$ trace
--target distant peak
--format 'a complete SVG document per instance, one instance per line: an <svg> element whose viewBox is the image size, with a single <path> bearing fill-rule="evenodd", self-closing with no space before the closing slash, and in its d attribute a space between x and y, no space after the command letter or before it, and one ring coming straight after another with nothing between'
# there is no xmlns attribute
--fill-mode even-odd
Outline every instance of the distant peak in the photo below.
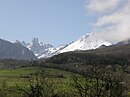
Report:
<svg viewBox="0 0 130 97"><path fill-rule="evenodd" d="M119 45L130 44L130 39L126 39L126 40L121 41L116 44Z"/></svg>
<svg viewBox="0 0 130 97"><path fill-rule="evenodd" d="M18 40L16 40L15 43L20 43L20 41Z"/></svg>
<svg viewBox="0 0 130 97"><path fill-rule="evenodd" d="M88 35L90 36L96 34L94 32L90 32L90 33L85 34Z"/></svg>
<svg viewBox="0 0 130 97"><path fill-rule="evenodd" d="M32 43L39 43L39 41L38 37L34 37L32 40Z"/></svg>
<svg viewBox="0 0 130 97"><path fill-rule="evenodd" d="M91 33L87 33L87 34L82 37L84 38L90 37L94 37L94 35L96 33L93 32L89 32Z"/></svg>
<svg viewBox="0 0 130 97"><path fill-rule="evenodd" d="M33 40L38 40L38 37L34 37Z"/></svg>

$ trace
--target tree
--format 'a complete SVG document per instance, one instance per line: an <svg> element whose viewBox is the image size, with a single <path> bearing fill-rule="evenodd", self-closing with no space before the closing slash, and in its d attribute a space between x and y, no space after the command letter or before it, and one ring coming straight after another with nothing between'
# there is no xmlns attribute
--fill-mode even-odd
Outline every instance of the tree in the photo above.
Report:
<svg viewBox="0 0 130 97"><path fill-rule="evenodd" d="M27 87L23 87L16 85L17 91L19 91L23 93L28 97L53 97L55 94L56 96L55 92L56 86L54 85L56 85L54 81L48 78L45 72L43 71L38 71L37 73L33 74L31 74L31 76L27 78L26 78L28 82L29 83L25 86Z"/></svg>
<svg viewBox="0 0 130 97"><path fill-rule="evenodd" d="M74 91L78 97L125 97L125 89L127 88L125 88L123 80L121 79L119 75L115 75L113 71L109 68L102 68L96 67L92 67L90 68L89 68L85 74L86 75L80 76L74 76L72 80L73 80L73 84L72 84L75 90Z"/></svg>

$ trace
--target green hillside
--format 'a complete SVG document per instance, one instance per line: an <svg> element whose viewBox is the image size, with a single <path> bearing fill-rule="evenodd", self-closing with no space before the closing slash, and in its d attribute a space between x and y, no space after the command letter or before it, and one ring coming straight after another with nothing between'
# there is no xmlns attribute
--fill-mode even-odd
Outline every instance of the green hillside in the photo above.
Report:
<svg viewBox="0 0 130 97"><path fill-rule="evenodd" d="M0 83L3 83L1 82L6 81L9 86L12 86L16 84L16 83L19 84L23 84L24 82L22 77L20 76L25 76L36 73L37 72L40 70L44 70L48 75L48 76L52 77L53 75L53 78L57 78L58 75L63 75L64 78L67 78L71 76L72 74L72 73L65 71L56 69L48 68L33 67L23 67L25 68L21 68L9 70L1 70L0 73Z"/></svg>

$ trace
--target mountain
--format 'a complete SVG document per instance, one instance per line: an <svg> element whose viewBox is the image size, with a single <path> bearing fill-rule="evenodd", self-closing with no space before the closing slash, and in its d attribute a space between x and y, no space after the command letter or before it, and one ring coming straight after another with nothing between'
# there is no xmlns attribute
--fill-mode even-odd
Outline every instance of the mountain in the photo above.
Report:
<svg viewBox="0 0 130 97"><path fill-rule="evenodd" d="M101 46L103 46L101 45L108 46L112 44L104 40L97 38L93 32L91 33L89 33L77 40L78 41L73 42L65 48L60 51L60 53L69 52L70 51L85 50L96 49Z"/></svg>
<svg viewBox="0 0 130 97"><path fill-rule="evenodd" d="M112 44L104 40L100 39L95 36L93 32L92 33L88 33L88 34L73 42L67 45L61 45L58 47L54 49L54 47L52 50L52 48L49 50L41 54L38 58L44 58L51 57L58 54L66 52L73 51L85 50L96 49L100 47L101 48L102 47L106 47L110 45L112 45Z"/></svg>
<svg viewBox="0 0 130 97"><path fill-rule="evenodd" d="M38 56L40 54L47 51L49 48L55 48L50 44L46 44L42 42L39 42L38 38L33 38L32 42L31 43L27 45L27 49L28 47L32 52L33 50L34 54Z"/></svg>
<svg viewBox="0 0 130 97"><path fill-rule="evenodd" d="M47 52L44 52L37 57L40 58L46 58L51 57L55 55L59 54L59 51L65 48L67 45L61 45L56 48L52 47L54 48L49 48L45 51Z"/></svg>
<svg viewBox="0 0 130 97"><path fill-rule="evenodd" d="M124 40L117 43L116 45L121 45L130 44L130 39L126 39L128 40Z"/></svg>
<svg viewBox="0 0 130 97"><path fill-rule="evenodd" d="M76 41L73 42L67 45L61 45L57 47L52 46L54 45L43 43L44 42L39 42L38 38L33 38L32 42L31 43L21 42L22 45L26 47L30 50L34 52L35 55L39 58L46 58L51 57L58 54L71 51L84 50L97 49L99 47L105 45L103 46L108 46L112 44L104 40L97 38L94 33L90 33L82 37Z"/></svg>
<svg viewBox="0 0 130 97"><path fill-rule="evenodd" d="M93 65L121 65L129 65L130 63L130 44L126 44L124 45L113 45L103 48L101 48L93 50L76 51L67 52L56 55L46 60L48 63L59 64L69 64L70 67L70 64L76 64Z"/></svg>
<svg viewBox="0 0 130 97"><path fill-rule="evenodd" d="M38 56L36 57L40 58L43 57L41 58L45 57L44 58L52 56L54 52L58 51L57 50L54 46L50 44L46 44L42 42L39 42L39 39L36 37L32 39L31 43L27 43L23 41L24 42L21 42L22 45L26 47L30 50L34 52L35 56Z"/></svg>
<svg viewBox="0 0 130 97"><path fill-rule="evenodd" d="M22 59L29 60L33 60L37 59L33 53L34 52L32 52L23 46L19 43L18 42L16 43L11 43L11 42L0 39L0 59Z"/></svg>

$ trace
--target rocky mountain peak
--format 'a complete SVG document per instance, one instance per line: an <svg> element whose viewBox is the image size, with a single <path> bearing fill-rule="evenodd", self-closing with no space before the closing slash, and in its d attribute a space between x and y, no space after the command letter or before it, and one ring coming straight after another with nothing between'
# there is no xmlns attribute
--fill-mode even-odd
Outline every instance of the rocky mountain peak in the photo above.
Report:
<svg viewBox="0 0 130 97"><path fill-rule="evenodd" d="M38 37L34 37L31 42L32 43L27 43L23 42L25 41L21 42L21 44L29 49L34 52L34 53L37 57L43 53L48 51L48 49L52 48L56 48L54 46L50 44L46 44L42 42L39 41Z"/></svg>

